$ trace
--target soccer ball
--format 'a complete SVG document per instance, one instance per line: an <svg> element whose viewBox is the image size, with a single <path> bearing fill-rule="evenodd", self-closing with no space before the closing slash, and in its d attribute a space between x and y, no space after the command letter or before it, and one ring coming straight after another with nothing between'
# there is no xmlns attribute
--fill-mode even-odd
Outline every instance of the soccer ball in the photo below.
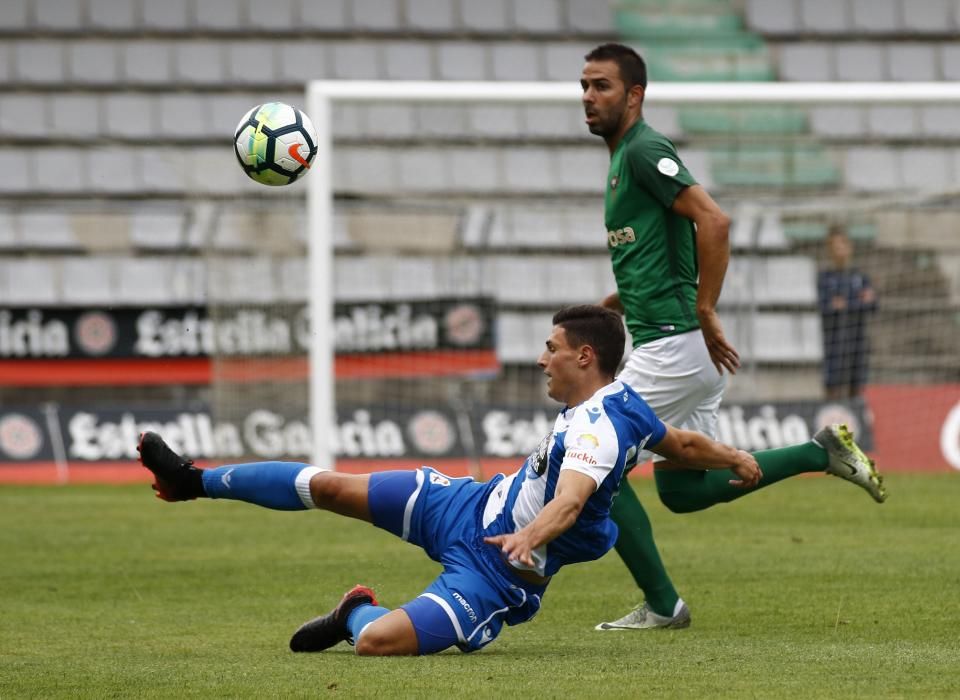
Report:
<svg viewBox="0 0 960 700"><path fill-rule="evenodd" d="M235 132L235 153L242 168L249 177L262 184L275 186L291 184L308 170L317 152L317 134L309 118L301 111L285 103L272 102L255 106L244 115Z"/></svg>

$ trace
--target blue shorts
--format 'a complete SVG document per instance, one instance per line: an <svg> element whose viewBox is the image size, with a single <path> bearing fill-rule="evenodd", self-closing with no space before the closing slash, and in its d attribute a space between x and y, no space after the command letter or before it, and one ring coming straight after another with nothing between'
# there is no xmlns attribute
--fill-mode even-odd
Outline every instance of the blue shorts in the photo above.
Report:
<svg viewBox="0 0 960 700"><path fill-rule="evenodd" d="M524 582L511 572L497 548L483 543L480 533L479 513L494 482L478 483L470 478L450 478L426 466L417 470L374 473L370 477L368 499L372 523L420 547L433 559L442 564L443 571L420 596L402 607L413 622L421 654L434 653L455 645L463 651L476 651L497 637L504 623L512 625L528 621L538 612L545 587Z"/></svg>

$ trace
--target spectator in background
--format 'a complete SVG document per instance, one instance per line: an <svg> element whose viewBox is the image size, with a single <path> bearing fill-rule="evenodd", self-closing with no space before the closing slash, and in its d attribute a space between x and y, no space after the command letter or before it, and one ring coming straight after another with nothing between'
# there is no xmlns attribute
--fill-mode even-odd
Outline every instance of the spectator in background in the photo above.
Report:
<svg viewBox="0 0 960 700"><path fill-rule="evenodd" d="M828 399L848 399L860 396L867 377L869 346L866 330L866 316L876 310L876 295L868 277L852 266L853 245L844 226L835 225L830 228L826 241L830 262L830 269L821 270L818 276L818 292L824 347L824 383Z"/></svg>

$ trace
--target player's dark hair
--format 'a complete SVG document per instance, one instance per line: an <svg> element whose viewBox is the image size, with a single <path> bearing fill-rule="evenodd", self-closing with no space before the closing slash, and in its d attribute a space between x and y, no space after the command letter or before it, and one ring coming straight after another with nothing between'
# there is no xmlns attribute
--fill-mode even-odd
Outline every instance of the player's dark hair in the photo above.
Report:
<svg viewBox="0 0 960 700"><path fill-rule="evenodd" d="M585 60L589 62L596 61L614 61L618 65L620 76L624 83L627 91L636 84L646 88L647 84L647 68L643 59L634 49L618 43L607 43L596 47L585 56Z"/></svg>
<svg viewBox="0 0 960 700"><path fill-rule="evenodd" d="M603 374L612 378L616 373L623 355L625 343L625 331L620 314L599 305L579 305L562 309L553 316L553 324L564 329L568 343L575 348L586 344L593 348L598 359L598 366Z"/></svg>

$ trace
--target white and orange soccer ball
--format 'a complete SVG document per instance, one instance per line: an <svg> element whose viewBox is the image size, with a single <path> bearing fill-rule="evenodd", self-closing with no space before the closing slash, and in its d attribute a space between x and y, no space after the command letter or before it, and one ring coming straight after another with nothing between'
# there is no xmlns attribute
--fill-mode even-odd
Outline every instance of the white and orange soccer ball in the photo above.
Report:
<svg viewBox="0 0 960 700"><path fill-rule="evenodd" d="M235 153L242 168L249 177L262 184L275 186L293 183L308 171L317 151L317 136L315 128L306 114L290 105L278 101L255 106L244 115L235 132Z"/></svg>

